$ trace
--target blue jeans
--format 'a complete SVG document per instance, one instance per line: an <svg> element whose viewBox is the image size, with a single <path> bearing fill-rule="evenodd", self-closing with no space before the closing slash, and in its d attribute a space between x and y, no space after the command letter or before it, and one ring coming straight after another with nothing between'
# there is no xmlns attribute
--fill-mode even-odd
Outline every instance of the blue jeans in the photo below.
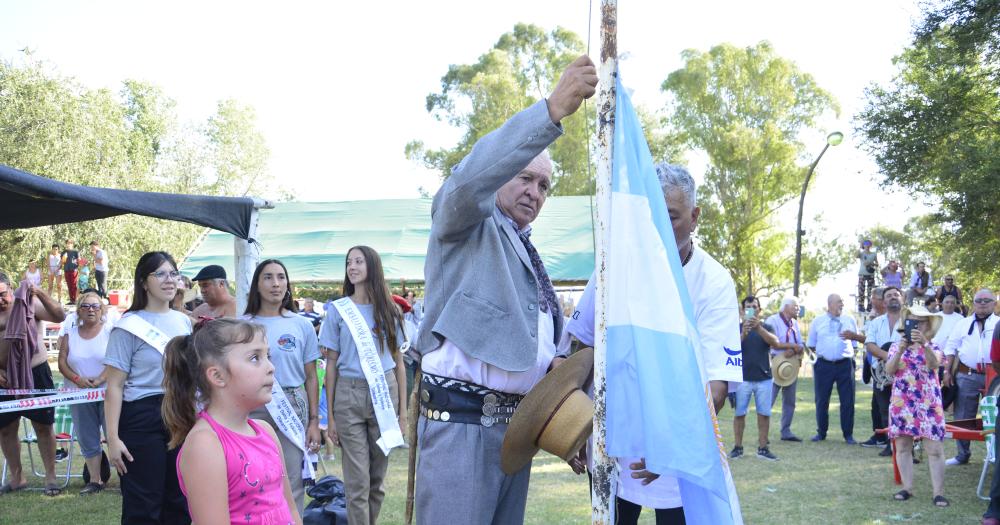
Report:
<svg viewBox="0 0 1000 525"><path fill-rule="evenodd" d="M826 437L829 423L829 405L834 384L836 384L840 405L840 423L844 438L853 438L855 392L853 359L846 358L834 363L819 357L814 366L814 382L816 405L817 435Z"/></svg>
<svg viewBox="0 0 1000 525"><path fill-rule="evenodd" d="M773 380L769 378L761 381L743 381L736 390L735 416L740 417L745 416L748 410L751 394L755 399L755 405L758 415L769 417L771 414L771 397Z"/></svg>

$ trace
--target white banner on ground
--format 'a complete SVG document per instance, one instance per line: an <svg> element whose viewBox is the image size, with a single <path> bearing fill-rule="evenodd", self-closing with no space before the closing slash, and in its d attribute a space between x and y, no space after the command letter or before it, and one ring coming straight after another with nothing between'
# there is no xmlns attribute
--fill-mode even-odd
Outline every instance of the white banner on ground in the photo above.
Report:
<svg viewBox="0 0 1000 525"><path fill-rule="evenodd" d="M368 384L381 436L376 443L387 456L392 448L404 445L403 438L395 412L390 390L386 381L374 339L367 323L354 303L348 296L333 302L347 324L357 347L362 369Z"/></svg>
<svg viewBox="0 0 1000 525"><path fill-rule="evenodd" d="M5 413L48 408L52 407L70 405L103 401L105 396L105 388L92 389L76 390L48 396L27 398L8 401L0 402L0 413Z"/></svg>

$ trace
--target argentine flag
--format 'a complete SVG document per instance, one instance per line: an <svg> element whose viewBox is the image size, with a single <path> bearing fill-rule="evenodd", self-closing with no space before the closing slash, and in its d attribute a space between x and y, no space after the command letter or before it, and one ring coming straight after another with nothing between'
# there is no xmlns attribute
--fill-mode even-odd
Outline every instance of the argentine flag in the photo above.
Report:
<svg viewBox="0 0 1000 525"><path fill-rule="evenodd" d="M613 151L612 185L607 277L608 282L606 404L608 455L616 457L644 457L648 471L678 478L687 524L742 524L742 516L718 429L704 368L695 342L699 336L664 197L638 117L622 84L618 80Z"/></svg>

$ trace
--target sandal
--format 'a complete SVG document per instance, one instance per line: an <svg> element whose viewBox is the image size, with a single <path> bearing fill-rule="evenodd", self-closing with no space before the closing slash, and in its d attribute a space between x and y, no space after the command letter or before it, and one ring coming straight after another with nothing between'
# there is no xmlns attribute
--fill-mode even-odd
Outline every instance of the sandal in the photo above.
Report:
<svg viewBox="0 0 1000 525"><path fill-rule="evenodd" d="M942 495L938 495L933 498L933 504L937 507L943 508L950 506L950 502Z"/></svg>
<svg viewBox="0 0 1000 525"><path fill-rule="evenodd" d="M893 497L896 501L906 501L912 497L911 493L904 489L896 493Z"/></svg>
<svg viewBox="0 0 1000 525"><path fill-rule="evenodd" d="M82 496L94 494L101 492L104 488L105 485L94 482L88 482L85 486L78 494Z"/></svg>
<svg viewBox="0 0 1000 525"><path fill-rule="evenodd" d="M55 484L47 484L42 492L46 496L52 497L59 496L62 492L62 488Z"/></svg>
<svg viewBox="0 0 1000 525"><path fill-rule="evenodd" d="M15 487L10 483L6 483L0 487L0 495L10 494L11 493L25 490L27 488L27 484L25 484Z"/></svg>

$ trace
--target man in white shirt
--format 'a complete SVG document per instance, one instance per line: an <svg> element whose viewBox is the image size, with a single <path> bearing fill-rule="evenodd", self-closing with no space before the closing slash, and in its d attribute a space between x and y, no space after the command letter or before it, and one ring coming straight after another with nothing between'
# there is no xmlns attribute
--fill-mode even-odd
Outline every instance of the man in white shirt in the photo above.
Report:
<svg viewBox="0 0 1000 525"><path fill-rule="evenodd" d="M100 296L106 298L107 296L105 287L106 283L107 274L109 270L109 261L105 250L101 248L98 240L93 240L90 244L90 249L94 259L95 278L98 292Z"/></svg>
<svg viewBox="0 0 1000 525"><path fill-rule="evenodd" d="M932 341L943 351L955 325L958 321L965 318L958 310L958 303L956 297L952 295L945 295L941 302L942 323Z"/></svg>
<svg viewBox="0 0 1000 525"><path fill-rule="evenodd" d="M973 302L973 313L954 325L944 348L945 360L944 385L956 384L958 391L955 409L955 420L975 418L978 410L980 392L985 386L985 373L991 362L990 351L994 328L1000 318L994 313L996 298L990 289L982 289L975 294ZM945 461L948 466L967 464L972 456L968 440L956 440L958 455Z"/></svg>
<svg viewBox="0 0 1000 525"><path fill-rule="evenodd" d="M877 317L868 324L865 339L866 359L869 359L873 370L873 398L877 405L877 429L884 429L888 427L889 421L888 412L892 386L890 380L880 384L876 371L884 369L884 365L888 357L887 345L900 340L901 336L897 329L902 309L902 294L899 288L892 286L887 286L882 294L886 308L886 314ZM861 444L865 446L885 446L879 456L892 456L891 444L884 435L873 434L872 438Z"/></svg>
<svg viewBox="0 0 1000 525"><path fill-rule="evenodd" d="M804 344L798 324L799 306L797 298L793 297L785 297L781 304L781 310L768 318L765 322L770 325L780 342L795 345L797 350L771 350L771 356L777 355L782 352L789 357L804 354ZM783 387L772 385L772 408L778 397L778 391L782 392L782 411L780 437L781 441L802 442L801 438L792 433L790 426L794 416L796 400L797 378L790 385Z"/></svg>
<svg viewBox="0 0 1000 525"><path fill-rule="evenodd" d="M906 305L912 305L914 300L918 300L922 303L926 296L934 296L934 292L932 288L933 284L931 273L927 271L924 262L918 262L915 266L915 268L910 280L909 287L906 294Z"/></svg>
<svg viewBox="0 0 1000 525"><path fill-rule="evenodd" d="M697 224L700 208L696 206L696 187L693 179L686 169L677 165L657 164L656 171L666 200L685 279L694 310L695 322L700 338L698 345L717 411L723 407L731 383L743 382L739 312L734 283L729 272L706 252L694 247L691 236ZM656 523L684 523L683 504L676 478L656 475L645 470L643 458L617 458L620 473L616 505L616 525L636 524L643 506L656 509ZM580 300L567 329L585 345L593 346L595 325L594 310L595 282L592 277Z"/></svg>
<svg viewBox="0 0 1000 525"><path fill-rule="evenodd" d="M816 318L811 325L807 345L818 356L814 368L814 380L817 427L817 434L812 438L812 442L825 441L829 423L829 404L834 384L836 384L840 406L840 422L845 442L849 445L857 444L853 437L855 385L854 378L854 353L857 342L864 342L864 337L857 333L856 323L852 316L843 315L843 300L838 294L831 294L828 298L828 312Z"/></svg>

